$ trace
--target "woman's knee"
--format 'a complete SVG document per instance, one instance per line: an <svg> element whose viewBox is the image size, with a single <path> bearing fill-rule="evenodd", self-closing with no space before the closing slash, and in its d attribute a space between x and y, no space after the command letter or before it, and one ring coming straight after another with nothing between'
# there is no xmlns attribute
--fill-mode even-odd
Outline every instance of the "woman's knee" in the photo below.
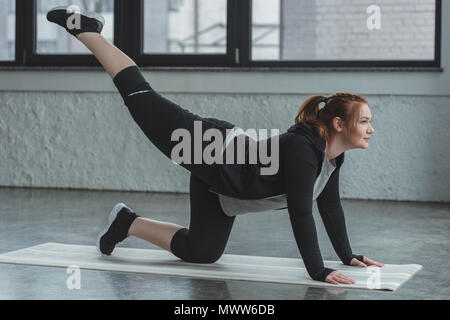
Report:
<svg viewBox="0 0 450 320"><path fill-rule="evenodd" d="M144 77L139 68L135 65L127 67L118 72L113 79L115 85L122 97L125 102L127 102L128 98L137 92L145 90L152 90L152 88Z"/></svg>
<svg viewBox="0 0 450 320"><path fill-rule="evenodd" d="M176 243L171 245L172 249L172 253L182 260L187 262L196 263L208 264L216 262L222 255L224 251L220 246L213 247L200 244L196 245L189 244L188 241L183 242L179 242L180 239L176 239L179 241Z"/></svg>
<svg viewBox="0 0 450 320"><path fill-rule="evenodd" d="M192 255L188 257L189 262L205 264L211 264L216 262L221 257L223 252L215 251L211 252L206 252L194 253L196 252L191 253Z"/></svg>
<svg viewBox="0 0 450 320"><path fill-rule="evenodd" d="M203 262L200 263L214 263L218 260L219 260L222 255L223 255L224 249L220 248L221 247L216 247L216 248L203 252L199 255L199 260Z"/></svg>

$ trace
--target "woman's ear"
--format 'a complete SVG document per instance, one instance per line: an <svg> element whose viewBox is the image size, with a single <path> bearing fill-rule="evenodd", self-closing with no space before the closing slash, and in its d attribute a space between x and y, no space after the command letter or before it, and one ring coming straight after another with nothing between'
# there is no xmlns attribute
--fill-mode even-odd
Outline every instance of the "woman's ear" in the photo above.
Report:
<svg viewBox="0 0 450 320"><path fill-rule="evenodd" d="M339 117L334 117L332 120L332 124L334 129L338 132L342 132L343 130L343 122L341 118Z"/></svg>

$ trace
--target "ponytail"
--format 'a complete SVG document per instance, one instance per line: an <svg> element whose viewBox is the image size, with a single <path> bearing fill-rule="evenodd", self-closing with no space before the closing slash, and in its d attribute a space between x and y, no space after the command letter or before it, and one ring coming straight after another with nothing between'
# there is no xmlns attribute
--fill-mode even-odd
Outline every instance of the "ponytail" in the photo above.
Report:
<svg viewBox="0 0 450 320"><path fill-rule="evenodd" d="M319 108L321 103L327 103L328 99L326 96L320 95L313 95L304 101L299 110L298 114L294 119L295 123L301 122L310 125L315 128L319 135L323 139L328 140L328 131L325 123L319 119L319 113L323 110Z"/></svg>

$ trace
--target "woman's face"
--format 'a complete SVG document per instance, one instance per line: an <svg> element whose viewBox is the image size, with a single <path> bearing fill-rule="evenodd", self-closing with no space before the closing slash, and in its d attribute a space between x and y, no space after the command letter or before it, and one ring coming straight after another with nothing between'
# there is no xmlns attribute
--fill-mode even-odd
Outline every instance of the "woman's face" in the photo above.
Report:
<svg viewBox="0 0 450 320"><path fill-rule="evenodd" d="M369 106L364 102L361 106L361 110L359 119L358 119L356 127L352 131L349 137L349 142L352 148L360 148L364 149L368 148L369 144L369 140L370 136L375 132L371 124L372 117Z"/></svg>

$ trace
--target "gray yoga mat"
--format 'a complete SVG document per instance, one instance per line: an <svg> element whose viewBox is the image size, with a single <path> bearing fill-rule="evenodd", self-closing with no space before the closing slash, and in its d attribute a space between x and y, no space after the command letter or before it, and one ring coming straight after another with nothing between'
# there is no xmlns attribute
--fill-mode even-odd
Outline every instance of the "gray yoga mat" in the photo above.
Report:
<svg viewBox="0 0 450 320"><path fill-rule="evenodd" d="M95 246L54 243L45 243L40 245L0 254L0 263L61 267L77 266L81 269L86 269L121 272L142 273L211 279L255 281L305 285L318 287L349 288L372 290L384 290L395 291L421 269L422 265L414 264L386 264L382 267L369 266L365 268L344 265L337 261L324 261L325 266L331 268L339 270L357 282L352 285L339 284L338 286L324 282L315 281L310 278L301 259L243 255L225 254L216 262L212 264L199 264L184 262L165 250L124 248L116 248L110 257L99 255Z"/></svg>

